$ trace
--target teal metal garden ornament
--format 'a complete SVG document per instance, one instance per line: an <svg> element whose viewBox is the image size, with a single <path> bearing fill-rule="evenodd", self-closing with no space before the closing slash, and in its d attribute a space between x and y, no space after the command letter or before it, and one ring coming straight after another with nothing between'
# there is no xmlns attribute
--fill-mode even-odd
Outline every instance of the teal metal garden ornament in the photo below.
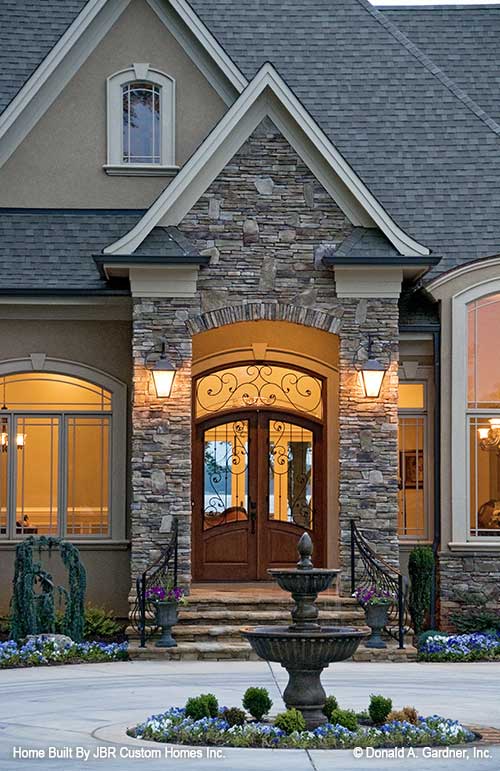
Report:
<svg viewBox="0 0 500 771"><path fill-rule="evenodd" d="M59 538L48 536L30 536L16 547L16 555L11 606L11 636L15 641L30 635L56 632L55 593L65 600L65 607L61 632L76 642L82 641L84 634L84 610L86 583L86 571L80 559L79 550L72 544ZM40 561L34 562L34 553L41 560L42 551L46 550L49 555L57 548L68 575L68 588L54 585L51 574L44 569Z"/></svg>

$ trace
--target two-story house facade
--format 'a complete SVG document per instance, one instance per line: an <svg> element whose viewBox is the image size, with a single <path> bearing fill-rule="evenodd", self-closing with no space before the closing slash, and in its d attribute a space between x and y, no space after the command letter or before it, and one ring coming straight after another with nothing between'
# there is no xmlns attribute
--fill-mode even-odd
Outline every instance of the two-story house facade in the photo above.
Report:
<svg viewBox="0 0 500 771"><path fill-rule="evenodd" d="M246 2L223 0L71 0L31 3L6 0L0 5L0 358L0 601L6 610L16 543L30 535L57 535L78 543L88 572L88 598L125 614L132 582L158 553L174 516L178 518L180 570L183 583L266 581L268 568L293 564L297 537L305 528L313 535L316 565L349 569L350 521L354 519L381 556L405 570L409 550L417 543L433 544L438 560L438 598L443 624L450 610L478 591L490 607L500 606L500 365L495 351L500 321L500 118L494 80L500 9L376 9L366 0Z"/></svg>

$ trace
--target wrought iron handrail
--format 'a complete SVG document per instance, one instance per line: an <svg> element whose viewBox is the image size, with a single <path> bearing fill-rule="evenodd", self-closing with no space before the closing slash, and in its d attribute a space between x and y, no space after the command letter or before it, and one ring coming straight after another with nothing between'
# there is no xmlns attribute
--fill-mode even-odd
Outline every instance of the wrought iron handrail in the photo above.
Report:
<svg viewBox="0 0 500 771"><path fill-rule="evenodd" d="M358 528L355 521L350 519L351 533L351 591L352 595L359 588L375 586L388 592L394 599L389 608L388 617L388 623L384 630L397 641L400 649L404 649L404 637L409 628L406 624L408 582L401 572L375 552L363 534ZM357 556L359 556L362 569L357 571ZM394 621L397 625L397 632L393 632Z"/></svg>
<svg viewBox="0 0 500 771"><path fill-rule="evenodd" d="M160 582L164 584L168 582L169 575L172 575L173 586L177 586L178 572L178 517L172 519L172 525L169 542L161 547L160 556L143 571L136 579L136 599L132 614L131 622L133 627L140 635L140 647L144 648L146 644L147 617L148 611L153 615L155 603L147 598L148 590ZM156 632L157 627L152 625L149 637Z"/></svg>

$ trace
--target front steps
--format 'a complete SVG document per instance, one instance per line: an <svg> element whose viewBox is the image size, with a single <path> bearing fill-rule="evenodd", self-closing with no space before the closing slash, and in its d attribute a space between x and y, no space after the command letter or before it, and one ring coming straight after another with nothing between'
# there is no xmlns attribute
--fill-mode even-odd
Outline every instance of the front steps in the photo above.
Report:
<svg viewBox="0 0 500 771"><path fill-rule="evenodd" d="M242 639L239 631L242 626L269 625L289 625L292 603L275 585L257 584L253 585L193 585L188 605L180 609L179 622L173 631L178 647L169 649L155 648L153 639L148 640L146 649L140 648L136 633L129 627L129 653L132 659L205 660L259 660L247 642ZM320 620L323 625L352 626L365 629L363 611L353 598L339 596L331 591L321 595L317 602L320 612ZM408 643L406 648L400 652L395 642L390 640L387 649L370 650L361 645L354 657L355 661L407 661L416 659L416 650Z"/></svg>

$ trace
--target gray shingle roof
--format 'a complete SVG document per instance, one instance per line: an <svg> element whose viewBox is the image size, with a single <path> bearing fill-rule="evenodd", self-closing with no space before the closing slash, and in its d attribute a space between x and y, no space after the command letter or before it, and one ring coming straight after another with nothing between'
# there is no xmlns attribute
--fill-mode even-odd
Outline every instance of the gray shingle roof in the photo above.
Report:
<svg viewBox="0 0 500 771"><path fill-rule="evenodd" d="M0 292L14 289L21 290L64 290L68 291L107 290L107 284L100 277L92 255L99 252L110 243L118 239L137 223L145 210L134 210L122 211L110 210L82 211L0 209Z"/></svg>
<svg viewBox="0 0 500 771"><path fill-rule="evenodd" d="M0 0L0 113L4 110L30 76L43 60L85 5L87 0Z"/></svg>
<svg viewBox="0 0 500 771"><path fill-rule="evenodd" d="M495 121L500 121L500 6L457 6L428 6L381 9L383 13L443 70L451 78L475 100Z"/></svg>
<svg viewBox="0 0 500 771"><path fill-rule="evenodd" d="M265 61L270 61L383 206L405 231L444 258L432 274L464 261L500 253L500 126L482 110L489 108L485 94L490 84L497 98L496 83L488 79L494 64L485 67L486 84L478 87L481 53L476 52L474 75L460 80L457 67L451 71L451 45L447 54L436 52L439 45L424 44L426 29L422 26L420 49L391 22L397 12L378 11L365 0L309 0L305 6L303 0L190 0L191 5L247 77L251 78ZM84 3L73 0L23 2L0 0L0 28L6 16L7 49L0 48L0 71L15 68L27 75L75 16ZM452 30L455 40L467 28L469 16L457 10ZM406 22L409 35L416 38L415 23ZM473 33L469 48L476 44L483 32ZM474 11L495 19L488 8ZM19 86L19 80L7 92L8 99ZM492 57L492 45L488 44L488 62ZM473 60L463 56L464 68ZM481 21L481 30L487 29L488 21ZM459 86L471 88L468 95ZM429 60L422 51L437 58Z"/></svg>
<svg viewBox="0 0 500 771"><path fill-rule="evenodd" d="M308 0L306 13L301 0L190 0L193 7L249 79L265 61L271 61L320 126L400 226L443 258L438 270L449 269L454 263L500 252L500 127L490 121L450 84L439 68L426 60L383 14L363 0Z"/></svg>

